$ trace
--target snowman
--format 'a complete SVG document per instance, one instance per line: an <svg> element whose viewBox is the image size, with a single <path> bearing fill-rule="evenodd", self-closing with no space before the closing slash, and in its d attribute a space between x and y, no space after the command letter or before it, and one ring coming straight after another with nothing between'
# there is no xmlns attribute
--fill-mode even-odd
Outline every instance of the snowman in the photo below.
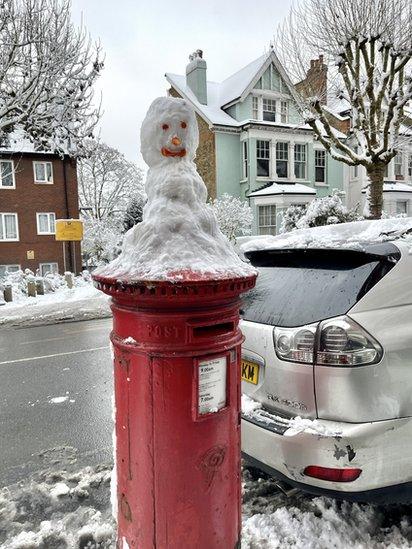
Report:
<svg viewBox="0 0 412 549"><path fill-rule="evenodd" d="M141 126L141 152L149 168L145 185L147 200L143 213L143 220L126 233L121 254L109 265L98 270L96 274L118 278L159 280L166 279L175 279L178 272L188 271L202 275L224 277L248 275L255 271L239 259L228 240L219 230L213 210L207 203L207 189L194 164L195 155L199 140L198 127L194 111L185 100L171 97L161 97L153 101Z"/></svg>

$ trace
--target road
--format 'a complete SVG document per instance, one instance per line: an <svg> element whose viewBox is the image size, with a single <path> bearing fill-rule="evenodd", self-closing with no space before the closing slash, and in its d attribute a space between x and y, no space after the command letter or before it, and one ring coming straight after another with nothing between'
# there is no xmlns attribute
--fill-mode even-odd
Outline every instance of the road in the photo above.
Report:
<svg viewBox="0 0 412 549"><path fill-rule="evenodd" d="M111 319L105 319L26 328L0 329L0 486L8 485L27 477L30 473L50 466L74 462L82 466L112 461L111 437L112 433L111 407L112 389L112 369L109 345L109 334L111 327Z"/></svg>

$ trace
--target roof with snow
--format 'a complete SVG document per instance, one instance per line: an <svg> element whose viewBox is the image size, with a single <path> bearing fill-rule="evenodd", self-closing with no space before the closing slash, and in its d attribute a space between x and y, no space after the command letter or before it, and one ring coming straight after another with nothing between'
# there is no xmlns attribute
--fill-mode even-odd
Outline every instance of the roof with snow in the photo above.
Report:
<svg viewBox="0 0 412 549"><path fill-rule="evenodd" d="M55 154L53 150L39 149L30 138L27 132L17 125L13 131L4 135L4 141L0 143L0 153L6 154L15 153L47 154ZM64 150L65 154L68 154L68 150Z"/></svg>
<svg viewBox="0 0 412 549"><path fill-rule="evenodd" d="M276 182L271 182L266 185L248 195L249 198L266 196L279 195L291 195L295 194L304 195L316 195L316 190L306 185L298 183L292 182L284 182L280 183Z"/></svg>
<svg viewBox="0 0 412 549"><path fill-rule="evenodd" d="M207 81L207 105L201 104L186 82L186 76L169 73L164 74L167 80L176 90L181 96L187 98L193 105L196 111L211 124L240 127L250 120L238 121L224 111L223 108L231 103L239 101L243 101L248 94L270 64L274 64L296 102L300 101L299 97L293 85L273 50L271 50L250 63L220 83ZM311 129L306 125L301 126L279 123L274 123L275 126L299 128L301 127ZM267 122L260 121L258 122L267 124Z"/></svg>
<svg viewBox="0 0 412 549"><path fill-rule="evenodd" d="M412 193L412 185L410 184L400 182L396 181L393 181L389 182L384 182L383 187L383 192L395 192ZM366 188L362 189L362 193L366 193Z"/></svg>

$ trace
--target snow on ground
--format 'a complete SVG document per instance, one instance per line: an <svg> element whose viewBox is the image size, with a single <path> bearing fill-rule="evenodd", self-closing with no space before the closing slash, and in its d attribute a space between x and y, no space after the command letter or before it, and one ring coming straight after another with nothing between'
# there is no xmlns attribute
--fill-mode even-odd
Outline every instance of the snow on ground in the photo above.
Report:
<svg viewBox="0 0 412 549"><path fill-rule="evenodd" d="M253 468L245 466L243 470L242 549L385 549L406 549L412 547L412 505L394 505L387 507L336 501L325 497L316 497L296 491L288 496L279 490L274 480ZM62 458L52 460L48 470L36 473L15 485L0 489L0 548L5 549L115 549L116 526L111 513L110 490L111 464L77 469L75 455L63 450ZM243 412L251 414L259 413L259 403L244 397L242 404ZM60 455L52 452L54 459Z"/></svg>
<svg viewBox="0 0 412 549"><path fill-rule="evenodd" d="M288 497L279 490L273 480L253 469L245 468L243 472L243 524L242 549L273 549L277 548L312 549L381 549L385 548L402 549L412 547L412 506L399 505L386 508L345 502L337 502L328 498L308 496L300 492ZM110 465L103 465L93 468L87 467L78 471L67 470L42 472L13 486L0 490L0 546L5 549L115 549L115 524L111 516L110 497Z"/></svg>
<svg viewBox="0 0 412 549"><path fill-rule="evenodd" d="M29 297L17 289L17 285L13 286L14 301L0 306L0 326L9 325L36 325L67 320L87 320L111 316L109 298L94 287L91 281L86 281L78 276L75 280L76 285L71 289L64 285L58 287L48 293L35 297Z"/></svg>

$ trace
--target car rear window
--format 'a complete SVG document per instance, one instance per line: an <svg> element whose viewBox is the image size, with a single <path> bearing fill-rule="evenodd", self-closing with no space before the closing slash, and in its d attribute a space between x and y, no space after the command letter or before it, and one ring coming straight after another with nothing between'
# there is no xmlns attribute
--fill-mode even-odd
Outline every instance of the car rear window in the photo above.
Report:
<svg viewBox="0 0 412 549"><path fill-rule="evenodd" d="M341 315L346 314L353 305L390 270L396 262L394 254L389 257L386 253L382 256L349 250L295 250L258 251L245 254L259 271L256 287L246 295L243 301L243 311L242 316L245 320L282 327L294 327Z"/></svg>

